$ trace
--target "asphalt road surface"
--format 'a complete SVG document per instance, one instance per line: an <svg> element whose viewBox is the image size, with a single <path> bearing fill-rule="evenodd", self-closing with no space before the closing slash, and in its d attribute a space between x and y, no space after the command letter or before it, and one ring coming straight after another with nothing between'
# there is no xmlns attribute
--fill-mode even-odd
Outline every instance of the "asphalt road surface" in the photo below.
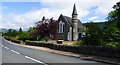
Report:
<svg viewBox="0 0 120 65"><path fill-rule="evenodd" d="M18 46L11 44L5 41L0 37L0 48L2 48L2 63L39 63L44 65L47 64L49 65L49 63L89 63L94 64L95 63L96 64L97 63L101 65L101 64L104 65L109 65L104 63L94 61L86 60L85 60L78 58L66 56L61 55L47 52L42 51L29 48Z"/></svg>

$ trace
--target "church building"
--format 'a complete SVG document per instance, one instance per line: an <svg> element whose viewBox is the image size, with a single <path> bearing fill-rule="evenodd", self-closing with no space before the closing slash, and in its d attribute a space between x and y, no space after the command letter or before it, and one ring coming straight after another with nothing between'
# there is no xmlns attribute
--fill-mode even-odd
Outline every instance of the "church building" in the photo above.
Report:
<svg viewBox="0 0 120 65"><path fill-rule="evenodd" d="M67 40L71 41L75 41L79 39L82 35L83 26L81 22L77 17L78 16L75 4L74 5L72 14L72 18L67 16L65 16L61 14L58 19L58 24L59 24L58 28L58 32L59 34L58 33L59 38L67 39Z"/></svg>

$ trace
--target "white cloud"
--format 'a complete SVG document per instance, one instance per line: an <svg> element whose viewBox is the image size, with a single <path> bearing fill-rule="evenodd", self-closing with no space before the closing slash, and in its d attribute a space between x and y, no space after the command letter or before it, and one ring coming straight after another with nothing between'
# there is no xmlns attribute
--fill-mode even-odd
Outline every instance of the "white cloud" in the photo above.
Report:
<svg viewBox="0 0 120 65"><path fill-rule="evenodd" d="M2 15L0 15L0 28L2 28L2 24L1 19L2 21Z"/></svg>
<svg viewBox="0 0 120 65"><path fill-rule="evenodd" d="M113 10L112 6L113 8L113 5L115 5L117 1L112 1L114 2L100 2L99 1L98 6L95 10L95 14L97 14L99 16L107 16L108 13Z"/></svg>
<svg viewBox="0 0 120 65"><path fill-rule="evenodd" d="M23 14L18 15L14 14L9 14L7 15L3 14L3 22L1 23L3 23L2 27L11 28L15 29L19 29L21 27L25 29L29 28L30 26L34 26L35 24L35 22L40 21L38 20L42 20L40 19L44 16L48 18L52 18L50 17L54 16L54 19L58 19L58 18L61 13L59 13L60 11L55 10L57 11L52 11L47 8L42 8L42 9L34 11L27 12ZM60 10L64 13L67 13L67 11L63 10L65 11Z"/></svg>
<svg viewBox="0 0 120 65"><path fill-rule="evenodd" d="M7 28L20 29L18 28L23 27L25 29L29 28L30 26L34 26L35 24L34 23L40 20L42 20L40 19L44 16L48 18L55 17L53 18L57 20L60 15L61 14L71 17L72 12L73 8L73 5L68 4L70 5L65 8L66 7L61 8L61 6L59 10L58 7L43 8L39 10L34 10L18 15L13 13L11 14L3 14L3 25L2 26ZM79 18L82 17L83 17L89 14L89 12L90 11L84 10L81 8L77 9L77 10L79 14Z"/></svg>
<svg viewBox="0 0 120 65"><path fill-rule="evenodd" d="M3 2L40 2L40 0L0 0Z"/></svg>
<svg viewBox="0 0 120 65"><path fill-rule="evenodd" d="M0 24L0 28L3 28L1 22Z"/></svg>
<svg viewBox="0 0 120 65"><path fill-rule="evenodd" d="M10 28L18 29L19 27L23 27L25 29L29 28L29 26L34 26L34 22L38 21L39 20L44 16L48 18L55 17L53 18L57 20L60 14L61 14L71 17L71 16L73 9L73 5L75 2L77 10L78 14L78 18L81 19L86 16L90 14L91 15L93 15L89 12L92 10L89 10L93 7L98 7L94 10L95 12L94 14L97 16L88 19L88 20L92 20L98 18L102 16L106 16L108 13L108 12L112 10L112 6L118 1L120 0L117 0L92 0L93 1L89 0L38 0L40 1L36 0L35 2L37 1L42 3L42 6L48 6L45 8L43 8L39 10L34 7L29 11L19 15L15 14L3 14L3 27ZM97 20L95 21L93 22L100 22ZM34 0L30 0L33 2L34 2ZM12 0L10 1L14 1L14 2L16 1ZM24 3L24 0L20 0L23 1ZM7 0L9 1L11 0Z"/></svg>
<svg viewBox="0 0 120 65"><path fill-rule="evenodd" d="M93 20L95 21L91 21L94 22L105 22L107 20Z"/></svg>
<svg viewBox="0 0 120 65"><path fill-rule="evenodd" d="M92 21L95 22L102 22L98 20L94 20L96 21Z"/></svg>
<svg viewBox="0 0 120 65"><path fill-rule="evenodd" d="M2 15L0 15L0 20L2 17Z"/></svg>
<svg viewBox="0 0 120 65"><path fill-rule="evenodd" d="M99 18L98 16L95 16L88 19L89 20L93 20Z"/></svg>
<svg viewBox="0 0 120 65"><path fill-rule="evenodd" d="M0 10L8 8L5 6L0 6Z"/></svg>

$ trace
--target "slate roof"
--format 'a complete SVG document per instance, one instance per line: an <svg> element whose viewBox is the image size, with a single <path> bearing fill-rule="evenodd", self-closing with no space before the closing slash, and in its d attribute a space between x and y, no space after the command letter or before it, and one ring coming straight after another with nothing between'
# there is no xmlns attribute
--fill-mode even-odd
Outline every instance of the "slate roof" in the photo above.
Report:
<svg viewBox="0 0 120 65"><path fill-rule="evenodd" d="M72 22L72 18L67 16L61 15L67 23L68 25L72 27L73 26ZM83 28L83 26L80 20L78 20L78 28Z"/></svg>
<svg viewBox="0 0 120 65"><path fill-rule="evenodd" d="M71 18L67 16L62 15L62 16L65 20L69 26L73 26L72 23L72 18Z"/></svg>

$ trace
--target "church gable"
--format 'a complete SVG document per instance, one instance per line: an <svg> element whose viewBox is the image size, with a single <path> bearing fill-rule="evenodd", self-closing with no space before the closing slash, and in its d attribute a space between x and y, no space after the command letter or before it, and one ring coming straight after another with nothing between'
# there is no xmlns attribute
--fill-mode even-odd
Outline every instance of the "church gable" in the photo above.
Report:
<svg viewBox="0 0 120 65"><path fill-rule="evenodd" d="M72 27L73 26L72 19L71 17L65 16L61 14L58 20L58 22L61 21L65 22L68 26ZM83 26L80 20L78 18L78 28L83 28Z"/></svg>
<svg viewBox="0 0 120 65"><path fill-rule="evenodd" d="M58 20L58 22L63 21L65 24L66 25L70 27L72 26L72 20L71 22L72 19L66 16L64 16L61 14Z"/></svg>
<svg viewBox="0 0 120 65"><path fill-rule="evenodd" d="M65 16L61 14L58 19L58 23L59 23L58 29L59 37L62 38L70 40L74 40L74 41L80 38L82 33L83 26L80 20L78 19L77 18L78 15L76 9L75 4L74 4L72 16L72 18L67 16Z"/></svg>
<svg viewBox="0 0 120 65"><path fill-rule="evenodd" d="M68 33L69 31L69 27L70 29L71 25L67 19L62 15L61 14L58 20L58 24L59 24L58 29L59 37L61 38L65 38L63 39L67 38Z"/></svg>

